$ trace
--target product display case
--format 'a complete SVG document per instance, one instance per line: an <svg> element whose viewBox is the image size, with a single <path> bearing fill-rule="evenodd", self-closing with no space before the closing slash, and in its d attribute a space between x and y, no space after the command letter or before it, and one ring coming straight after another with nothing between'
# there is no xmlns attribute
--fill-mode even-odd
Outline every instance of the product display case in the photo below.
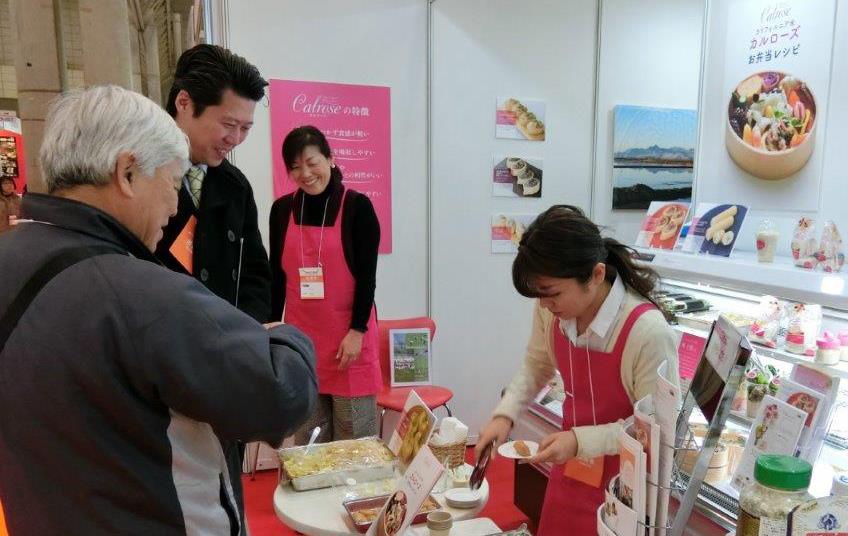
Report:
<svg viewBox="0 0 848 536"><path fill-rule="evenodd" d="M826 330L833 333L848 329L848 298L845 294L845 274L801 270L791 265L788 259L772 264L760 264L742 254L729 259L700 255L651 251L653 258L646 262L660 273L663 291L683 294L710 303L707 311L673 315L670 319L681 339L680 354L681 382L686 384L699 356L698 343L706 339L711 324L719 314L729 314L747 333L749 320L757 318L762 296L767 294L778 298L782 306L791 308L798 304L822 304L821 326L815 336ZM754 352L752 360L761 367L777 371L779 378L790 378L800 370L812 371L832 380L834 387L834 399L817 425L815 434L820 440L804 456L814 464L813 479L809 491L815 498L830 495L834 475L848 470L848 362L842 361L833 365L823 365L815 362L815 357L790 352L786 348L786 324L785 320L778 331L776 348L770 348L752 341ZM729 454L724 460L725 466L716 463L699 495L698 513L717 523L721 529L732 530L739 512L739 490L730 484L745 442L754 427L754 420L742 408L732 412L721 437L726 438Z"/></svg>

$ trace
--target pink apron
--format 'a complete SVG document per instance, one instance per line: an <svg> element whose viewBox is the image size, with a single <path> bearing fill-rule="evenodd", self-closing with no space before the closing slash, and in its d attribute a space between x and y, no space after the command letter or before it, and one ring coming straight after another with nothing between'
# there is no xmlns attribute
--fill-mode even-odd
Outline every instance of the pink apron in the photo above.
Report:
<svg viewBox="0 0 848 536"><path fill-rule="evenodd" d="M623 350L633 326L640 316L655 306L645 302L632 310L621 329L612 352L593 351L583 348L574 346L560 329L553 329L553 343L556 360L568 394L563 403L563 421L562 428L565 432L575 426L593 426L595 418L598 425L616 422L633 414L633 405L621 382L621 364ZM604 501L604 491L610 480L619 472L619 456L605 456L602 487L597 488L565 476L563 465L556 465L552 468L546 493L539 527L538 536L583 536L597 534L596 510ZM590 387L590 380L594 393L594 420ZM590 376L589 362L591 362L591 381Z"/></svg>
<svg viewBox="0 0 848 536"><path fill-rule="evenodd" d="M376 319L376 309L372 307L360 356L345 370L339 370L339 361L336 357L340 344L350 328L354 298L355 282L344 256L341 229L347 192L345 191L339 213L333 226L323 228L323 239L321 239L322 227L297 225L294 220L294 210L291 211L284 243L281 265L286 275L286 295L284 321L297 327L312 339L316 352L319 393L347 397L357 397L373 395L382 390L382 379L378 351L378 331ZM300 267L316 267L319 261L319 243L321 250L321 261L324 277L324 299L301 299L299 271ZM293 202L299 195L305 195L299 190L293 198ZM301 263L301 244L303 249L303 260Z"/></svg>

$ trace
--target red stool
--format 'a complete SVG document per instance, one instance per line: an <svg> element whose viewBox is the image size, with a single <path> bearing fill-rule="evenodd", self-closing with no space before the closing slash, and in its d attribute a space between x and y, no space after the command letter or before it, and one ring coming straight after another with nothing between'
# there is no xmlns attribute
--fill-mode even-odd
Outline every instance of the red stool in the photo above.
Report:
<svg viewBox="0 0 848 536"><path fill-rule="evenodd" d="M402 412L405 403L410 391L414 389L431 411L443 406L449 417L453 415L447 404L453 397L453 391L444 387L432 385L409 387L391 387L391 382L389 338L389 329L429 328L431 341L435 334L436 328L435 323L430 317L418 317L416 318L389 320L378 320L379 338L379 354L383 380L383 391L378 394L377 403L381 410L380 421L380 436L383 436L383 422L386 411Z"/></svg>

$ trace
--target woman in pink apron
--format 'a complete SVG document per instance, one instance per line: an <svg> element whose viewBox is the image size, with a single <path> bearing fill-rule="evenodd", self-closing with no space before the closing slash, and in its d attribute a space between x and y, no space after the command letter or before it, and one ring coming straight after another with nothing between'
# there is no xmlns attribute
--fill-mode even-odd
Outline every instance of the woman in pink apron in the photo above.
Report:
<svg viewBox="0 0 848 536"><path fill-rule="evenodd" d="M559 205L546 210L526 229L513 265L513 283L521 295L538 299L524 366L508 387L490 422L481 430L477 447L478 455L485 445L493 442L495 447L506 440L513 426L535 395L560 372L566 396L563 405L562 431L544 438L532 463L553 462L537 535L543 536L596 535L596 510L604 502L604 490L618 470L618 437L622 420L633 414L633 402L654 391L659 364L667 360L671 377L677 378L677 353L674 335L650 297L658 276L651 270L633 263L629 249L615 240L601 237L599 228L576 207Z"/></svg>
<svg viewBox="0 0 848 536"><path fill-rule="evenodd" d="M376 215L368 197L344 187L340 170L333 161L331 150L325 137L316 127L304 126L292 130L285 138L282 149L283 159L290 177L298 187L296 191L277 200L272 207L270 222L270 243L272 271L272 306L274 316L298 327L310 337L315 345L320 397L313 416L296 435L296 442L304 443L315 426L321 426L320 441L370 436L377 433L376 393L383 387L378 355L376 312L374 305L375 279L380 232Z"/></svg>

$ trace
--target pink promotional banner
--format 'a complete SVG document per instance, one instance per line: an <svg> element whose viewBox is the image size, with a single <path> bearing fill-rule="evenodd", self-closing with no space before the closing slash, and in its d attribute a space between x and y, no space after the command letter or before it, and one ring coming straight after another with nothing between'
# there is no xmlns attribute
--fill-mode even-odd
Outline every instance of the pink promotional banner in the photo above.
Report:
<svg viewBox="0 0 848 536"><path fill-rule="evenodd" d="M270 80L270 101L274 191L275 199L297 189L288 177L281 153L283 139L295 126L314 125L326 135L332 150L334 162L341 169L345 186L367 195L373 203L381 228L380 253L392 253L391 176L391 140L390 89L386 87L303 81Z"/></svg>

